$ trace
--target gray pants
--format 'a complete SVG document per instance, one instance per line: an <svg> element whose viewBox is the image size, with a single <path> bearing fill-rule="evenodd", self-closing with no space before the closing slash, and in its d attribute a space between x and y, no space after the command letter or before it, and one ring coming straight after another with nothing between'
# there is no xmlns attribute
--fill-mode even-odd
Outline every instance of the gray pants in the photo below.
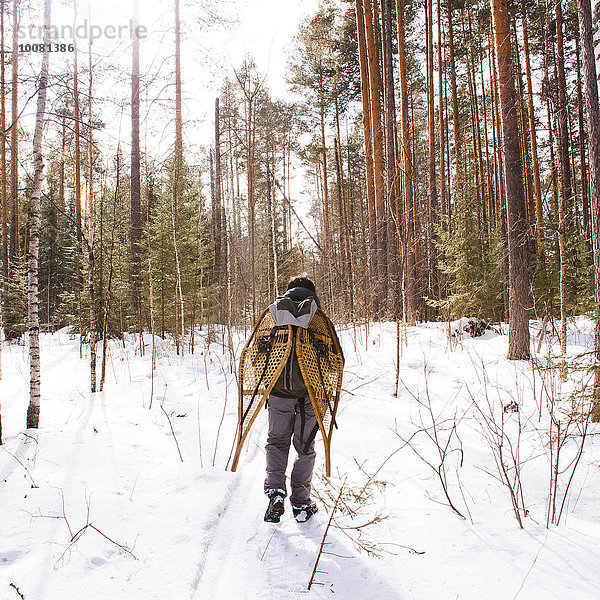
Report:
<svg viewBox="0 0 600 600"><path fill-rule="evenodd" d="M280 489L287 493L285 472L287 467L290 445L292 440L297 454L291 474L291 504L300 505L308 502L310 495L310 485L316 454L314 447L314 437L305 453L305 444L317 422L311 402L309 397L304 398L304 411L302 411L302 399L294 398L289 399L270 395L268 402L269 428L266 449L266 477L264 485L265 491L272 489Z"/></svg>

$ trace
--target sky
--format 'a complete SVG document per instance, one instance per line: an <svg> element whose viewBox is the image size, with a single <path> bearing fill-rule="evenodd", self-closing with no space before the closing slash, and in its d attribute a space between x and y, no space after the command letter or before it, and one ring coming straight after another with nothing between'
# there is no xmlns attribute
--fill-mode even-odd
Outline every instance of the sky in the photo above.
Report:
<svg viewBox="0 0 600 600"><path fill-rule="evenodd" d="M251 56L273 97L292 99L285 82L288 53L301 22L316 12L320 0L181 0L181 39L184 142L187 163L206 179L207 149L214 140L214 104L226 77L234 78L234 69L241 65L245 56ZM79 0L76 25L82 110L88 88L89 32L94 30L93 56L94 115L103 119L104 127L94 133L109 172L113 171L117 147L126 157L130 152L132 30L133 0ZM150 169L170 155L174 142L174 0L140 0L140 65L142 84L140 92L141 106L141 145ZM28 52L29 46L23 46L18 69L30 79L21 85L22 109L21 124L26 131L33 131L35 115L35 81L39 72L41 53ZM73 71L73 52L68 49L50 54L51 86L49 96L51 110L59 108L62 102L56 99L60 93L72 97L71 82L67 90L65 74ZM43 0L33 0L28 6L23 2L19 43L26 45L40 44L42 36L35 31L43 22ZM52 25L60 43L72 44L73 0L52 0ZM292 198L299 199L307 190L303 175L298 171L291 183ZM56 143L59 125L55 124L48 129L47 144ZM300 202L299 211L306 219L311 203ZM10 47L11 35L10 30L11 20L7 19L6 45Z"/></svg>
<svg viewBox="0 0 600 600"><path fill-rule="evenodd" d="M252 56L274 97L285 97L289 94L285 81L287 51L301 21L315 12L319 0L181 0L182 42L182 70L185 122L189 144L193 146L208 143L212 135L214 102L224 78L233 75L233 68L239 66L247 54ZM133 0L105 0L90 4L84 0L78 6L77 30L80 36L93 27L97 38L93 45L96 94L109 102L125 104L123 118L113 113L111 129L121 128L121 139L128 139L128 100L130 95L131 35ZM143 81L150 82L141 92L143 115L145 108L152 123L157 124L162 121L161 115L153 114L152 109L173 98L174 90L170 82L174 67L174 0L141 0L140 5L140 26L144 28L141 34L140 65ZM73 6L71 1L54 0L52 22L67 43L73 41L69 38L73 22ZM41 0L38 11L25 9L22 16L23 43L35 43L41 41L29 33L29 25L41 24ZM72 53L53 53L51 60L51 70L59 71L72 61ZM161 124L152 135L152 143L160 154L164 145L172 143L170 134L160 132ZM88 33L78 44L80 69L87 67ZM35 73L35 55L29 56ZM87 75L80 87L87 87ZM107 68L113 70L107 74L102 71ZM122 35L115 34L120 29Z"/></svg>

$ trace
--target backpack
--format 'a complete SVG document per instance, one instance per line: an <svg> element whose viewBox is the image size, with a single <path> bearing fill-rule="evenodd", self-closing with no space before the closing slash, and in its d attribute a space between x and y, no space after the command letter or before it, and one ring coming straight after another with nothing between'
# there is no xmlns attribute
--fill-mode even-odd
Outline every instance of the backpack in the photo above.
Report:
<svg viewBox="0 0 600 600"><path fill-rule="evenodd" d="M325 448L326 474L330 475L330 446L341 388L344 360L339 341L330 320L316 305L312 299L308 304L296 303L298 310L278 299L260 317L240 356L238 423L237 445L231 469L236 470L244 442L260 410L265 404L270 393L277 395L286 393L286 387L290 390L289 397L309 397L317 418L318 427L321 431ZM281 382L282 388L275 392L275 386Z"/></svg>

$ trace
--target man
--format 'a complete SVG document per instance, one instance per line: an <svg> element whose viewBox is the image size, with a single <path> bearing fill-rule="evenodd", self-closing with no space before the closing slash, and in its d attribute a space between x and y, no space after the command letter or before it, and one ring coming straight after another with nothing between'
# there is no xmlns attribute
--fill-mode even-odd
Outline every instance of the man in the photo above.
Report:
<svg viewBox="0 0 600 600"><path fill-rule="evenodd" d="M268 399L269 428L266 449L266 477L263 488L270 501L263 520L278 523L284 511L284 499L287 495L286 470L290 446L292 441L297 454L290 477L291 494L290 499L294 516L297 522L306 522L319 510L310 497L311 481L316 454L314 449L316 432L318 428L315 413L299 366L294 342L290 355L282 373L272 389ZM307 328L320 303L313 282L306 276L296 276L289 281L285 294L268 307L277 326L292 325L295 333L297 327Z"/></svg>

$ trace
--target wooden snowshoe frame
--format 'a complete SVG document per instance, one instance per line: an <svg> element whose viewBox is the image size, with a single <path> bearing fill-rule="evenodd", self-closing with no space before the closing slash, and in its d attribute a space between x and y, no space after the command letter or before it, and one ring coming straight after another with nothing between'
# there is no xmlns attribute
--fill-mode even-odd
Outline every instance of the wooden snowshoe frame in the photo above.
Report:
<svg viewBox="0 0 600 600"><path fill-rule="evenodd" d="M269 394L282 373L291 351L293 343L293 326L276 327L268 308L261 315L240 356L237 445L232 464L232 471L236 470L244 443L257 416L267 400ZM321 310L317 309L308 329L296 328L296 351L299 365L322 435L325 448L326 473L329 477L331 468L330 453L331 441L340 394L343 371L342 353L329 320Z"/></svg>
<svg viewBox="0 0 600 600"><path fill-rule="evenodd" d="M330 477L331 471L330 448L340 394L343 374L343 355L332 327L331 323L322 310L318 309L311 321L308 329L298 328L296 334L296 348L298 360L303 379L307 388L322 436L325 449L325 457L326 475Z"/></svg>
<svg viewBox="0 0 600 600"><path fill-rule="evenodd" d="M245 345L240 355L238 389L239 393L237 445L232 464L232 471L236 470L243 445L248 434L257 416L267 400L268 396L284 368L291 351L293 339L291 326L276 328L273 318L267 308L259 318L251 335Z"/></svg>

